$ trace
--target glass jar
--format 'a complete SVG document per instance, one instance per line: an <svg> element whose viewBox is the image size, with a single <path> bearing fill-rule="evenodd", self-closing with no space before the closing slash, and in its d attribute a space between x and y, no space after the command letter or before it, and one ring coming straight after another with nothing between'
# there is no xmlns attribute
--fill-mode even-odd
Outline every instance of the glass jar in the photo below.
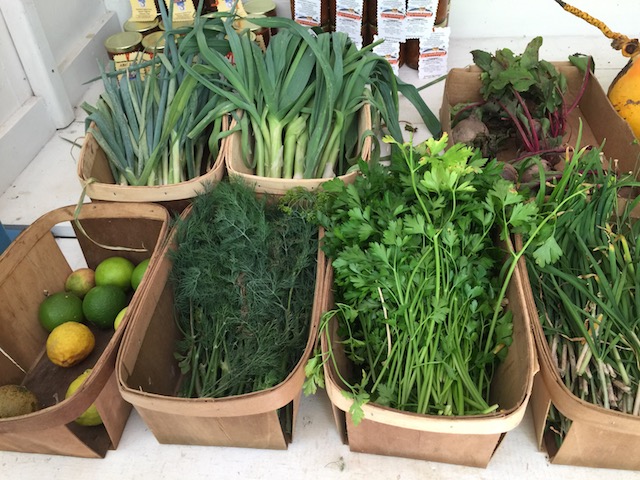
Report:
<svg viewBox="0 0 640 480"><path fill-rule="evenodd" d="M152 21L148 22L140 22L129 20L124 23L123 27L124 31L133 32L139 32L144 36L159 30L159 21L161 21L157 18Z"/></svg>
<svg viewBox="0 0 640 480"><path fill-rule="evenodd" d="M276 16L276 3L272 0L247 0L244 2L244 6L247 16L253 15Z"/></svg>
<svg viewBox="0 0 640 480"><path fill-rule="evenodd" d="M138 52L142 50L142 44L143 35L138 32L121 32L110 36L105 40L104 45L111 60L113 60L114 55L121 54L125 54L133 52Z"/></svg>
<svg viewBox="0 0 640 480"><path fill-rule="evenodd" d="M449 12L449 0L439 0L435 19L435 26L446 26L448 18Z"/></svg>
<svg viewBox="0 0 640 480"><path fill-rule="evenodd" d="M158 31L145 36L142 41L142 45L144 52L149 54L153 56L158 53L163 53L165 46L165 39L164 32Z"/></svg>

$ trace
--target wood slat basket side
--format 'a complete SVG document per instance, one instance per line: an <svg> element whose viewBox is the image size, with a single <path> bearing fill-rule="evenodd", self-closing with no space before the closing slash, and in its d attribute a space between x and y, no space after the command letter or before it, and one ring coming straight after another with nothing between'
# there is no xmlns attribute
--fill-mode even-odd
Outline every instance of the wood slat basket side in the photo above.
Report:
<svg viewBox="0 0 640 480"><path fill-rule="evenodd" d="M307 344L301 358L285 380L274 387L261 391L226 398L183 398L176 395L182 375L174 357L175 344L181 337L174 319L173 292L169 279L172 264L168 256L169 249L176 247L170 242L162 253L162 258L152 274L152 287L148 289L133 314L136 319L134 327L127 331L116 364L120 392L124 399L131 403L160 443L276 449L286 449L292 439L286 430L293 432L298 412L303 383L305 378L304 365L314 349L320 314L320 298L325 261L322 251L318 251L318 269L316 275L315 295ZM281 422L280 411L284 408L291 408L293 423L285 429ZM182 214L188 215L190 206Z"/></svg>
<svg viewBox="0 0 640 480"><path fill-rule="evenodd" d="M69 221L73 225L75 206L67 206L43 215L18 236L0 258L0 296L3 306L0 318L0 384L22 384L35 393L41 404L41 409L31 414L0 420L0 449L7 450L97 458L105 457L106 451L117 447L131 408L119 394L114 370L117 351L131 319L127 314L118 330L105 330L90 326L96 338L96 346L88 358L73 367L64 368L54 365L46 356L45 344L48 334L38 321L38 308L46 292L63 291L66 278L72 269L52 233L52 227ZM102 259L115 255L113 251L95 244L141 249L141 252L119 252L136 263L151 256L150 267L157 261L155 250L166 238L169 219L168 211L157 204L130 204L92 203L83 205L78 218L89 238L76 228L78 243L88 266L94 268ZM73 421L95 402L104 424L94 427L82 427ZM92 373L72 397L64 399L68 384L87 368L92 368ZM131 301L131 306L141 296L148 283L146 274Z"/></svg>

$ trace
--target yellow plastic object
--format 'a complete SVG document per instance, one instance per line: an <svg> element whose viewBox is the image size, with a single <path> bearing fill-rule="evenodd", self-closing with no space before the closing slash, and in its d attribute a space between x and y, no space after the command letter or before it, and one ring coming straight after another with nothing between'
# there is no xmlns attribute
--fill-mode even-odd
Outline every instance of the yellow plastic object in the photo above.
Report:
<svg viewBox="0 0 640 480"><path fill-rule="evenodd" d="M620 50L623 56L630 59L626 66L621 70L612 83L608 92L608 97L617 112L629 125L637 138L640 139L640 62L636 61L640 52L640 43L638 39L631 39L624 35L610 30L603 22L576 8L560 0L555 1L566 11L584 20L597 28L608 38L612 40L612 48Z"/></svg>

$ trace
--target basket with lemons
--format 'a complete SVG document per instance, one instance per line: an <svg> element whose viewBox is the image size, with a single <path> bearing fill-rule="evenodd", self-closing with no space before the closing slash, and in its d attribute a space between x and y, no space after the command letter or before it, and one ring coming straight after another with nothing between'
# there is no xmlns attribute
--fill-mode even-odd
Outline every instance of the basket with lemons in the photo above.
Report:
<svg viewBox="0 0 640 480"><path fill-rule="evenodd" d="M96 334L100 331L118 328L125 317L128 305L132 295L139 287L148 268L149 258L136 264L123 256L111 256L101 261L94 270L87 267L77 269L70 273L66 279L64 291L48 294L39 306L38 315L39 322L48 333L46 344L46 353L49 360L57 366L66 368L78 365L90 356L96 345ZM94 404L75 421L79 424L87 426L101 424L100 416L95 406ZM87 364L85 370L69 385L65 398L69 397L78 389L91 373L91 366Z"/></svg>

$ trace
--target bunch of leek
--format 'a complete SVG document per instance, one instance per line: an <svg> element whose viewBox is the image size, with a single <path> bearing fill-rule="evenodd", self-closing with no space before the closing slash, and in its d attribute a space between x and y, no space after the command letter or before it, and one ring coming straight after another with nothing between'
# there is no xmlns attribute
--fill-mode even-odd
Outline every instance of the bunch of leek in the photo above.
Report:
<svg viewBox="0 0 640 480"><path fill-rule="evenodd" d="M161 9L167 29L165 36L165 52L156 54L151 60L137 63L124 70L115 70L112 61L109 73L101 67L101 78L105 89L94 106L83 102L82 107L88 114L85 127L86 133L91 133L105 153L114 178L117 183L136 186L178 183L199 176L211 167L218 154L223 117L214 122L206 122L207 128L201 128L202 120L213 111L227 113L232 107L209 89L202 87L193 90L188 97L175 95L187 76L184 65L197 61L198 45L185 38L190 28L172 29L170 17L161 2ZM228 42L222 38L223 27L221 19L214 19L208 26L206 42L209 48L224 53L228 52Z"/></svg>
<svg viewBox="0 0 640 480"><path fill-rule="evenodd" d="M398 80L386 60L372 52L373 44L359 50L346 34L338 32L317 34L289 19L276 17L251 20L262 27L278 29L264 52L245 31L236 31L231 14L214 13L196 18L190 37L196 37L201 63L191 64L184 54L182 64L188 75L176 95L190 96L199 85L204 85L214 93L235 104L237 124L234 131L242 131L243 159L260 176L291 178L311 178L330 177L342 173L357 161L362 138L358 137L358 111L368 102L380 116L393 137L401 142L402 134L398 119L398 93L404 94L418 110L431 133L439 135L441 126L420 96L416 88ZM231 54L227 56L207 44L206 37L211 25L222 19ZM208 115L208 121L214 121L215 115Z"/></svg>

